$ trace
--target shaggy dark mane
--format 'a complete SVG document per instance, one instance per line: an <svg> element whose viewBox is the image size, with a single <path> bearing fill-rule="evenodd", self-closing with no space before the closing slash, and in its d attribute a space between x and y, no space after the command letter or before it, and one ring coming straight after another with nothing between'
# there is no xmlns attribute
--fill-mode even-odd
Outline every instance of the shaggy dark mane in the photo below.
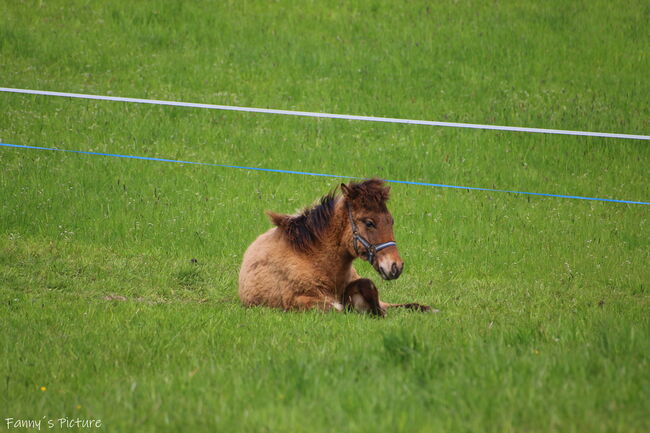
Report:
<svg viewBox="0 0 650 433"><path fill-rule="evenodd" d="M293 246L300 251L307 251L320 240L323 233L329 225L334 214L336 198L335 191L332 192L322 197L317 205L304 209L299 215L291 215L279 214L272 212L267 212L273 224L278 227Z"/></svg>

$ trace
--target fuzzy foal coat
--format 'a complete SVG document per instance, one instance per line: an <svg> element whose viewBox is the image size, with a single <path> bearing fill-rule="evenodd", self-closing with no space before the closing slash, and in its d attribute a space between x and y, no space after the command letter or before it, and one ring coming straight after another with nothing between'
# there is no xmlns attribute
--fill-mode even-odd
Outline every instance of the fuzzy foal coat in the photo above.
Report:
<svg viewBox="0 0 650 433"><path fill-rule="evenodd" d="M331 195L324 197L318 205L295 216L268 213L271 220L276 226L259 236L245 252L239 278L239 294L243 303L248 306L261 305L285 309L307 309L316 307L325 310L342 308L341 299L347 284L360 278L352 265L355 255L349 242L352 235L344 197Z"/></svg>

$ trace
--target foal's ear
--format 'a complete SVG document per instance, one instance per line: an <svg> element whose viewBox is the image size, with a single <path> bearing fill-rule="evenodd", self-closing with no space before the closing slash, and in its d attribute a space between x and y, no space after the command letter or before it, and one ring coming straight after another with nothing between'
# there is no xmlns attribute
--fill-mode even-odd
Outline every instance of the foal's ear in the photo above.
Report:
<svg viewBox="0 0 650 433"><path fill-rule="evenodd" d="M340 187L342 192L345 197L349 197L348 196L350 192L350 188L346 185L347 184L341 183Z"/></svg>

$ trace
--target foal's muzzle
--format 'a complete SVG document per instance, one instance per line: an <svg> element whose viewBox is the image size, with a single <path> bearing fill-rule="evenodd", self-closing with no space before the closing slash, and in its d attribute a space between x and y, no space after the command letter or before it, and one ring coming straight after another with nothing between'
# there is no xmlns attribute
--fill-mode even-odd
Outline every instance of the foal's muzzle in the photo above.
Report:
<svg viewBox="0 0 650 433"><path fill-rule="evenodd" d="M400 276L402 272L404 267L404 263L400 260L396 261L390 257L383 257L378 259L375 268L384 280L392 280L396 279Z"/></svg>

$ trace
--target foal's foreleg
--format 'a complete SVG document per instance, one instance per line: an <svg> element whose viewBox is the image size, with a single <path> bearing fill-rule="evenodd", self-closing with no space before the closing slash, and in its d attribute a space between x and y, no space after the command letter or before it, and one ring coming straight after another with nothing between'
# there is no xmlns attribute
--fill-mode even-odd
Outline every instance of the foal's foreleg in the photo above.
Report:
<svg viewBox="0 0 650 433"><path fill-rule="evenodd" d="M385 316L387 308L395 308L397 307L410 309L415 311L435 313L440 311L429 306L416 303L403 303L399 304L387 303L379 300L378 290L371 279L360 278L349 283L345 290L343 298L343 304L345 308L351 309L359 312L370 313L379 316Z"/></svg>
<svg viewBox="0 0 650 433"><path fill-rule="evenodd" d="M422 312L438 313L440 311L429 306L416 303L407 303L397 304L387 303L380 300L380 304L383 309L400 307Z"/></svg>
<svg viewBox="0 0 650 433"><path fill-rule="evenodd" d="M360 312L366 313L370 313L377 316L385 316L385 308L382 307L379 300L378 291L376 287L372 281L364 278L359 278L349 283L344 292L343 299L343 304L346 308Z"/></svg>

